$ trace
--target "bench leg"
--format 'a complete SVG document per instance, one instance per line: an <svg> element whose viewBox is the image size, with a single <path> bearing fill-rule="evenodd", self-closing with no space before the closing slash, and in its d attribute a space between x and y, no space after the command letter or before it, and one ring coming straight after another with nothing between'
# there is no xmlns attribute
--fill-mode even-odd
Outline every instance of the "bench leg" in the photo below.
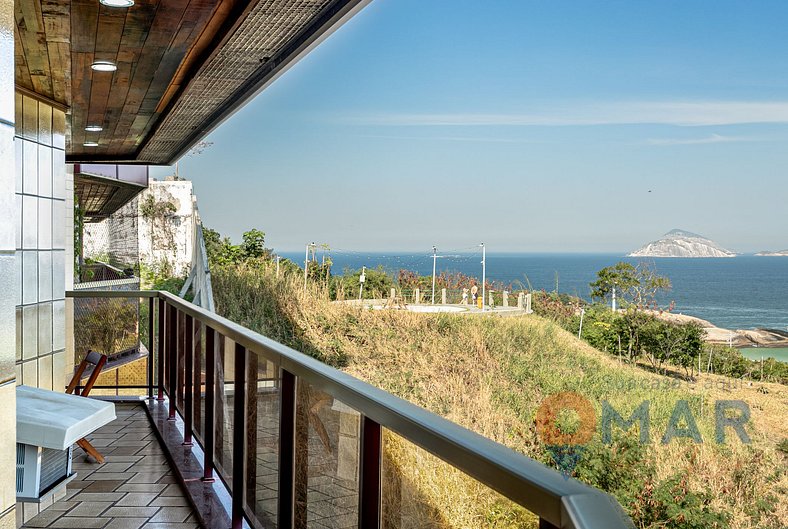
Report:
<svg viewBox="0 0 788 529"><path fill-rule="evenodd" d="M88 455L94 458L98 463L103 464L105 461L104 457L84 438L77 440L77 445L81 447L86 453Z"/></svg>

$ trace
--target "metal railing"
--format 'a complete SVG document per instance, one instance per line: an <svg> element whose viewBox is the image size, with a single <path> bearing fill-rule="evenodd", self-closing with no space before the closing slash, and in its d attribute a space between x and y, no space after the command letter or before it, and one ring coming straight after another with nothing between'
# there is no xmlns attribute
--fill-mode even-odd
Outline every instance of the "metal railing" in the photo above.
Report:
<svg viewBox="0 0 788 529"><path fill-rule="evenodd" d="M245 519L253 526L297 527L306 522L305 491L300 488L306 465L313 465L316 454L331 453L335 472L340 465L337 461L345 451L320 448L320 440L298 438L306 419L313 431L326 430L332 416L339 415L340 422L353 417L356 435L354 487L341 489L350 492L354 527L381 528L383 479L383 430L389 430L539 516L539 528L631 528L633 524L612 496L568 478L542 464L393 395L166 292L150 291L67 292L68 297L147 298L150 347L147 384L148 398L168 398L171 419L179 412L184 422L184 444L196 438L204 448L204 479L212 479L214 468L232 493L232 527L241 528ZM348 485L335 478L323 487ZM266 448L272 438L278 446ZM267 423L271 415L277 417L275 423ZM319 403L335 402L331 408Z"/></svg>

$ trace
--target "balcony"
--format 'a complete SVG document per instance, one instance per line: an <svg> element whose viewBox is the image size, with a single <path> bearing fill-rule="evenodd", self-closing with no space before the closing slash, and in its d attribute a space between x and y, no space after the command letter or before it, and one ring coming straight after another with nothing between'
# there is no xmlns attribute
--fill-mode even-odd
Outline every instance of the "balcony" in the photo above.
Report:
<svg viewBox="0 0 788 529"><path fill-rule="evenodd" d="M539 528L621 528L633 526L614 499L440 417L168 293L152 291L76 291L68 294L92 323L85 325L75 322L76 342L87 348L90 326L103 325L116 332L93 332L94 336L113 336L121 350L134 341L144 353L127 374L103 374L91 395L123 402L119 421L99 432L98 446L107 446L109 470L144 476L119 480L109 502L122 502L132 482L151 485L145 490L148 528L156 527L157 505L169 502L159 490L177 491L169 481L178 481L193 512L178 511L185 515L179 522L207 527L311 527L423 527L417 494L399 479L391 452L405 449L442 460L449 470L461 472L502 496L501 501L516 504L537 516ZM173 475L162 467L146 478L147 469L137 470L125 447L140 436L146 462L158 454L154 436L160 441ZM81 462L78 471L84 474L74 486L101 478L101 466ZM80 495L95 483L77 492L69 491L68 502L80 501ZM47 515L53 508L62 514L64 506L57 504L39 516ZM153 435L145 435L145 427L153 427Z"/></svg>

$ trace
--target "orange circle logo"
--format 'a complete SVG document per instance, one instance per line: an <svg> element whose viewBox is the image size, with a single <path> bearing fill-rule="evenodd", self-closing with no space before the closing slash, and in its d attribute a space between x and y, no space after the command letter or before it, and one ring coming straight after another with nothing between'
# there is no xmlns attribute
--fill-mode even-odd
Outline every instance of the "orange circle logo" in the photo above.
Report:
<svg viewBox="0 0 788 529"><path fill-rule="evenodd" d="M546 446L558 446L581 445L588 443L593 436L596 428L596 416L593 406L589 400L580 394L572 392L560 392L552 395L543 400L536 413L536 430L539 437ZM561 412L565 410L575 411L579 419L579 425L570 433L562 431L558 424Z"/></svg>

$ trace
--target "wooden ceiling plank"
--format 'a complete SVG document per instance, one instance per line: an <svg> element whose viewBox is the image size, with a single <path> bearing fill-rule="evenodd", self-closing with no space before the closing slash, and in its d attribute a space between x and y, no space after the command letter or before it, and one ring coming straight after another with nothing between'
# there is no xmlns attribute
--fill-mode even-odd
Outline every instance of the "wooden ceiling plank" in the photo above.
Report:
<svg viewBox="0 0 788 529"><path fill-rule="evenodd" d="M30 74L34 92L53 99L48 53L41 6L38 0L27 0L18 2L18 9L15 9L15 15L25 53L26 64Z"/></svg>
<svg viewBox="0 0 788 529"><path fill-rule="evenodd" d="M17 85L32 91L33 89L32 79L28 69L24 52L24 47L21 42L21 38L19 35L19 30L15 28L15 38L16 44L14 49L15 53L15 81Z"/></svg>
<svg viewBox="0 0 788 529"><path fill-rule="evenodd" d="M123 90L123 97L118 99L117 108L109 104L106 127L107 135L111 137L106 145L109 153L116 154L120 153L125 139L139 105L129 101L129 91L131 87L148 33L159 5L158 0L138 3L133 10L129 10L118 50L118 66L125 63L129 65L129 80Z"/></svg>
<svg viewBox="0 0 788 529"><path fill-rule="evenodd" d="M117 64L117 55L125 24L128 11L123 9L115 9L102 6L99 10L96 33L96 41L94 55L94 60L109 60ZM105 118L107 113L110 94L113 87L117 87L119 82L128 82L128 71L122 72L117 71L113 72L93 72L91 85L89 106L87 112L87 124L105 125ZM85 135L94 138L101 138L99 133L89 133ZM103 147L104 142L100 142ZM101 146L95 150L103 148Z"/></svg>
<svg viewBox="0 0 788 529"><path fill-rule="evenodd" d="M90 66L94 54L81 52L83 53L72 53L72 92L71 135L71 150L74 152L83 152L82 144L85 140L86 113L81 109L87 109L90 96L90 83L91 85L90 73L84 74L86 71L91 73Z"/></svg>
<svg viewBox="0 0 788 529"><path fill-rule="evenodd" d="M141 115L141 106L150 87L163 58L175 35L188 5L188 0L169 0L159 5L151 25L131 81L127 99L123 110L124 114L130 113L135 116L135 120L126 119L119 123L116 132L121 132L125 137L121 148L134 151L142 139L138 135L139 124L135 129L134 122L140 123L136 118ZM146 124L150 117L148 113L143 120Z"/></svg>

